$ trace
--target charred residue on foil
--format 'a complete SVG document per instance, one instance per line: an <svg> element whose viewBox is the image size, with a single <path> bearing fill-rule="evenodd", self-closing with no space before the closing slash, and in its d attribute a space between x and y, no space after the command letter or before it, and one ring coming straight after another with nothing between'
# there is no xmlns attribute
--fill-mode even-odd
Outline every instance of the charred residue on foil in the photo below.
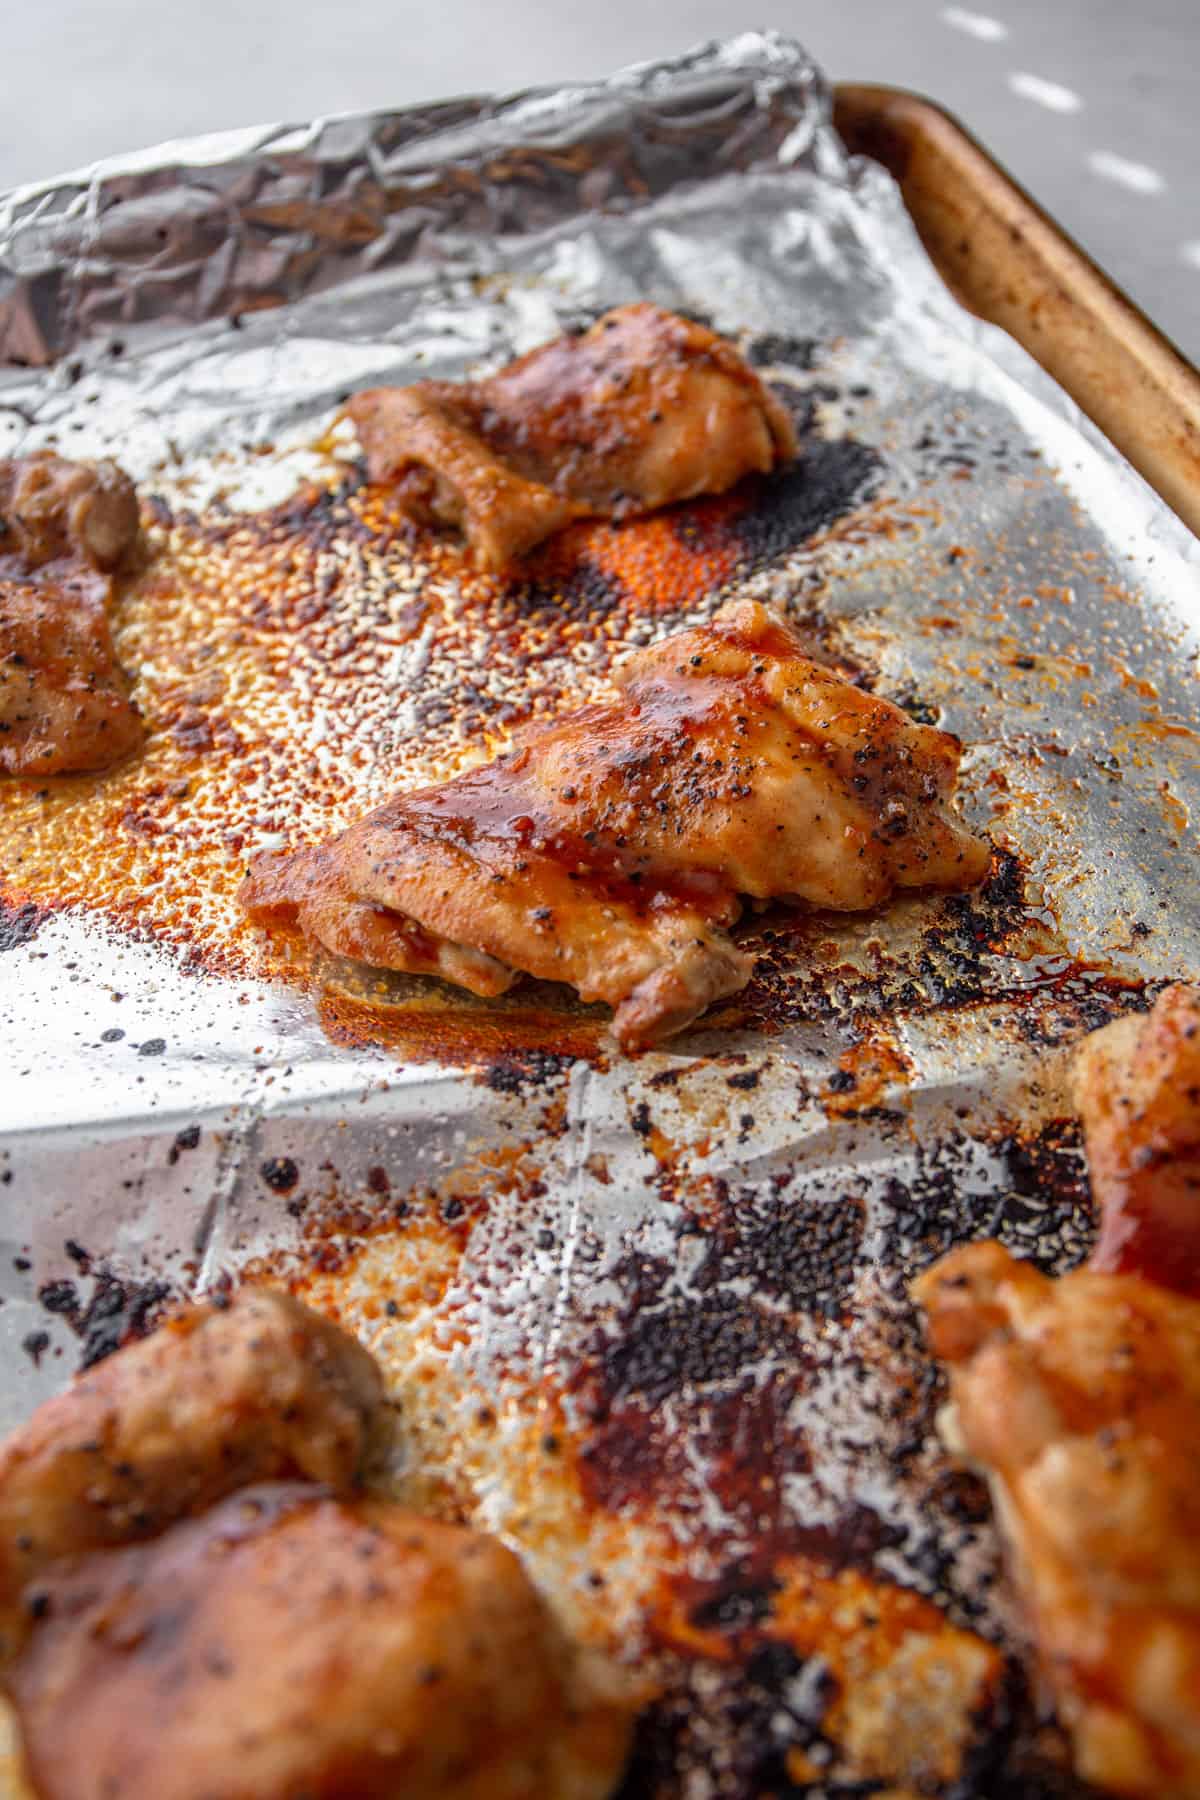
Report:
<svg viewBox="0 0 1200 1800"><path fill-rule="evenodd" d="M723 1177L668 1181L658 1224L636 1224L609 1239L605 1208L622 1204L593 1156L589 1205L567 1217L553 1144L571 1145L561 1105L572 1071L534 1058L485 1083L500 1100L530 1090L544 1107L549 1131L519 1150L475 1152L443 1180L403 1194L394 1176L349 1194L331 1167L326 1195L305 1215L305 1248L287 1278L373 1343L389 1374L410 1444L401 1490L443 1511L499 1525L532 1561L553 1563L573 1626L591 1641L639 1661L655 1692L642 1719L630 1793L682 1796L702 1769L719 1795L746 1797L909 1781L922 1793L1005 1780L1005 1758L1017 1754L1030 1793L1054 1793L1061 1773L1029 1760L1034 1725L1013 1665L986 1492L947 1458L935 1425L945 1392L906 1290L909 1277L956 1240L993 1234L1048 1267L1066 1267L1086 1253L1092 1220L1077 1130L1068 1119L1001 1120L980 1137L962 1130L911 1146L901 1172L841 1179L785 1166L736 1182ZM546 1274L567 1255L588 1271L562 1336L548 1342ZM721 1083L737 1108L771 1080L767 1064L724 1058ZM678 1159L673 1123L650 1098L642 1142ZM888 1734L887 1717L921 1718L936 1692L941 1712L918 1733ZM677 1103L679 1081L648 1089ZM856 1121L837 1117L832 1129L853 1135Z"/></svg>
<svg viewBox="0 0 1200 1800"><path fill-rule="evenodd" d="M569 1378L581 1421L580 1464L585 1487L599 1505L672 1519L682 1539L701 1535L708 1557L721 1542L774 1556L813 1548L813 1493L793 1476L851 1482L844 1514L860 1546L914 1549L924 1536L912 1528L863 1535L867 1495L892 1484L902 1466L938 1459L933 1414L941 1393L907 1295L907 1281L955 1241L993 1235L1048 1267L1068 1267L1086 1252L1092 1220L1077 1137L1060 1119L1029 1129L1002 1125L981 1141L961 1131L897 1154L898 1174L838 1180L789 1167L738 1184L720 1177L680 1184L663 1247L652 1252L630 1243L603 1272L617 1296L596 1320ZM848 1420L848 1391L861 1415L834 1457L822 1408L846 1385L839 1405ZM825 1555L835 1558L840 1515L815 1533Z"/></svg>
<svg viewBox="0 0 1200 1800"><path fill-rule="evenodd" d="M167 1307L181 1298L181 1288L158 1276L135 1277L112 1261L92 1253L76 1239L67 1239L62 1246L61 1267L67 1271L46 1279L36 1279L31 1256L16 1257L13 1268L30 1288L30 1296L48 1321L62 1321L79 1345L73 1364L81 1372L156 1328ZM37 1340L30 1354L40 1357L51 1347L51 1332L41 1329L28 1335ZM61 1355L61 1346L55 1346L54 1356Z"/></svg>
<svg viewBox="0 0 1200 1800"><path fill-rule="evenodd" d="M0 952L26 944L33 938L46 915L46 910L28 901L22 904L10 904L0 897Z"/></svg>
<svg viewBox="0 0 1200 1800"><path fill-rule="evenodd" d="M642 1715L621 1800L638 1800L648 1792L671 1799L694 1792L769 1800L804 1795L810 1800L857 1800L866 1794L985 1794L997 1800L1083 1800L1094 1791L1073 1779L1066 1739L1041 1714L1016 1664L985 1639L948 1623L930 1603L909 1591L881 1584L853 1566L821 1569L795 1561L768 1578L751 1565L731 1566L715 1584L676 1584L657 1617L664 1691Z"/></svg>
<svg viewBox="0 0 1200 1800"><path fill-rule="evenodd" d="M1012 1731L1014 1682L1004 1654L976 1635L947 1623L936 1607L916 1594L876 1581L851 1562L817 1566L804 1558L783 1561L769 1576L747 1564L727 1570L715 1583L677 1583L656 1619L660 1643L677 1657L665 1695L643 1717L628 1793L661 1761L672 1771L704 1769L718 1795L845 1795L890 1790L899 1782L904 1792L959 1792L992 1772ZM667 1777L649 1790L669 1796L689 1790Z"/></svg>
<svg viewBox="0 0 1200 1800"><path fill-rule="evenodd" d="M76 1279L65 1278L42 1284L36 1297L45 1311L63 1319L81 1342L78 1367L84 1370L131 1342L147 1335L158 1323L169 1303L179 1295L168 1282L155 1278L138 1281L105 1266L91 1267L89 1262Z"/></svg>

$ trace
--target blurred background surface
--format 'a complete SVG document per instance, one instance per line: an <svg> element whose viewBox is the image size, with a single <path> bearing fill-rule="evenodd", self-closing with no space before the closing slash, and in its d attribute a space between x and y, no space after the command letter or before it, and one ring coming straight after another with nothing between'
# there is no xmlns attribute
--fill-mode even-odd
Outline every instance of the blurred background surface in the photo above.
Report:
<svg viewBox="0 0 1200 1800"><path fill-rule="evenodd" d="M706 37L770 24L802 40L833 79L854 78L917 88L951 108L1190 356L1200 358L1200 0L991 0L959 7L932 0L763 0L749 13L743 0L610 0L592 9L528 0L343 0L336 4L292 0L45 0L5 9L0 150L0 188L62 172L101 157L171 138L254 123L403 105L456 93L517 88L603 74L626 63L680 51Z"/></svg>

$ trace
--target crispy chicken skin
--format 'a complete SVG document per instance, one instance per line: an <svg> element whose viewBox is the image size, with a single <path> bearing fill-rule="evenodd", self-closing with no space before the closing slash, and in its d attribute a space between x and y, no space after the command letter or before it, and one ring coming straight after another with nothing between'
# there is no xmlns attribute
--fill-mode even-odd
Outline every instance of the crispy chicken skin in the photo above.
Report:
<svg viewBox="0 0 1200 1800"><path fill-rule="evenodd" d="M255 1481L301 1477L342 1489L352 1485L364 1461L373 1417L382 1403L382 1383L374 1361L357 1342L328 1321L279 1292L247 1290L225 1308L193 1308L172 1319L151 1337L106 1360L45 1405L0 1449L0 1651L10 1656L28 1628L22 1593L55 1559L145 1537Z"/></svg>
<svg viewBox="0 0 1200 1800"><path fill-rule="evenodd" d="M12 1679L32 1785L44 1800L442 1800L603 1800L621 1771L628 1735L627 1710L582 1696L571 1653L515 1557L493 1538L419 1517L385 1501L336 1499L313 1489L275 1486L247 1490L200 1518L178 1524L150 1544L94 1555L51 1571L37 1593L42 1620Z"/></svg>
<svg viewBox="0 0 1200 1800"><path fill-rule="evenodd" d="M0 460L0 775L38 776L103 769L141 745L145 732L115 654L109 620L115 572L130 561L139 537L137 498L129 478L110 461L92 465L71 463L48 451L21 459Z"/></svg>
<svg viewBox="0 0 1200 1800"><path fill-rule="evenodd" d="M949 1364L953 1414L963 1447L991 1475L1002 1529L1033 1627L1039 1661L1074 1743L1077 1770L1084 1779L1122 1795L1200 1796L1200 1485L1196 1473L1200 1432L1200 1305L1134 1275L1082 1270L1052 1281L992 1242L957 1249L918 1280L915 1291L927 1312L932 1350Z"/></svg>
<svg viewBox="0 0 1200 1800"><path fill-rule="evenodd" d="M480 567L500 572L570 520L585 517L626 518L698 495L722 493L750 473L765 473L798 453L790 416L731 344L705 328L644 302L617 308L583 334L562 336L479 382L433 382L361 392L348 403L372 481L394 483L403 506L417 522L461 529Z"/></svg>
<svg viewBox="0 0 1200 1800"><path fill-rule="evenodd" d="M1130 1015L1085 1038L1074 1058L1074 1095L1083 1123L1093 1196L1100 1211L1101 1229L1091 1266L1108 1271L1135 1270L1168 1287L1200 1298L1200 992L1177 984L1161 992L1148 1015Z"/></svg>
<svg viewBox="0 0 1200 1800"><path fill-rule="evenodd" d="M990 852L948 810L961 746L951 735L913 723L903 712L805 658L798 639L760 603L726 604L710 623L668 638L632 657L618 677L619 698L526 730L513 752L436 788L396 796L324 846L256 857L242 890L243 905L263 923L292 923L332 950L398 969L440 973L479 994L497 994L521 973L564 982L616 1009L614 1032L625 1049L638 1049L684 1027L714 1000L744 987L752 963L726 936L745 895L852 911L874 907L898 888L969 886L986 874Z"/></svg>

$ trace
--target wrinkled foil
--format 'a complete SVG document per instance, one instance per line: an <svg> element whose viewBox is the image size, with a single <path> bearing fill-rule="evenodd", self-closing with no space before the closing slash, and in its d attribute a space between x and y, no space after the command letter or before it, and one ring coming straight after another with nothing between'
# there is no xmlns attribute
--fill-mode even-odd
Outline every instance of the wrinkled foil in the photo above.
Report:
<svg viewBox="0 0 1200 1800"><path fill-rule="evenodd" d="M282 127L171 147L0 199L0 455L52 442L74 455L116 454L146 492L253 508L275 500L321 464L313 442L348 389L497 365L575 318L638 296L699 312L723 330L817 347L791 380L825 438L854 435L880 454L885 500L906 523L883 552L869 532L769 559L733 584L803 616L815 606L894 698L933 695L940 721L965 739L963 807L1022 867L1021 931L920 898L810 938L797 1003L770 1030L698 1031L638 1061L520 1056L477 1069L415 1064L327 1038L308 993L188 971L168 947L124 936L85 909L57 915L0 953L0 1149L5 1426L62 1382L78 1355L55 1295L96 1269L200 1290L248 1268L281 1268L369 1337L393 1374L419 1447L450 1459L457 1507L516 1542L580 1629L603 1637L582 1573L588 1551L608 1569L608 1622L637 1643L653 1558L683 1555L698 1582L757 1555L762 1527L711 1478L713 1417L730 1395L778 1398L781 1508L814 1535L873 1520L866 1565L935 1599L952 1619L1013 1643L990 1530L931 1506L948 1464L927 1407L895 1399L930 1383L905 1279L955 1238L994 1234L1057 1269L1085 1254L1091 1220L1064 1088L1065 1052L1082 1031L1169 979L1200 976L1194 826L1200 801L1198 544L1017 345L960 310L929 265L889 177L848 157L831 129L827 87L803 51L777 35L746 34L595 85ZM544 1482L530 1498L527 1426L549 1407L567 1435L595 1440L600 1366L611 1418L656 1422L680 1453L651 1510L612 1499L610 1524L556 1525ZM421 1251L379 1229L400 1194L459 1198L469 1220L440 1290L421 1290ZM684 1793L752 1793L723 1712L709 1735L677 1749ZM340 1256L313 1263L313 1221L325 1207ZM712 1348L730 1316L751 1322L724 1363ZM872 1093L855 1106L853 1057L867 1047Z"/></svg>

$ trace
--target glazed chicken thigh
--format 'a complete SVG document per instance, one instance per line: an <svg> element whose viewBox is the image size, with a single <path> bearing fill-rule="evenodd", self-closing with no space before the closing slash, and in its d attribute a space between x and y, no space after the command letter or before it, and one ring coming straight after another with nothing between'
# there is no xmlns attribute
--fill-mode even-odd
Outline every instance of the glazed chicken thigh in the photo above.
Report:
<svg viewBox="0 0 1200 1800"><path fill-rule="evenodd" d="M1041 1667L1072 1735L1079 1774L1125 1796L1200 1796L1200 1239L1200 994L1182 986L1161 992L1149 1014L1125 1018L1086 1038L1075 1055L1075 1088L1102 1227L1090 1267L1051 1281L992 1242L957 1249L918 1280L914 1291L927 1311L933 1350L951 1366L952 1423L966 1451L992 1478L1000 1524L1031 1619Z"/></svg>
<svg viewBox="0 0 1200 1800"><path fill-rule="evenodd" d="M353 1485L365 1459L371 1422L383 1402L382 1384L375 1362L354 1339L285 1295L265 1290L245 1292L228 1308L193 1309L168 1322L151 1337L104 1361L46 1404L0 1450L0 1649L11 1654L28 1626L20 1595L55 1559L149 1536L253 1482L301 1477L342 1489Z"/></svg>
<svg viewBox="0 0 1200 1800"><path fill-rule="evenodd" d="M1200 1422L1200 1306L1138 1277L1080 1270L1054 1282L994 1243L974 1243L952 1253L917 1281L915 1292L927 1311L932 1349L950 1365L954 1418L964 1451L992 1476L999 1522L1033 1629L1040 1665L1073 1738L1077 1770L1085 1779L1122 1795L1194 1797L1200 1793L1200 1484L1196 1481Z"/></svg>
<svg viewBox="0 0 1200 1800"><path fill-rule="evenodd" d="M339 1499L305 1487L252 1487L144 1545L91 1557L50 1572L37 1591L44 1619L11 1679L33 1784L45 1800L463 1800L604 1800L619 1769L626 1727L620 1712L575 1705L569 1651L514 1555L495 1540L462 1528L433 1522L385 1501Z"/></svg>
<svg viewBox="0 0 1200 1800"><path fill-rule="evenodd" d="M20 581L0 577L0 775L46 776L105 768L141 745L145 735L140 717L129 696L127 680L116 659L107 612L108 582L87 572Z"/></svg>
<svg viewBox="0 0 1200 1800"><path fill-rule="evenodd" d="M104 768L141 745L144 730L115 653L109 619L116 571L127 562L138 540L138 508L132 483L113 463L74 464L45 451L19 460L0 461L0 775L51 775Z"/></svg>
<svg viewBox="0 0 1200 1800"><path fill-rule="evenodd" d="M626 518L700 495L722 493L750 473L766 473L798 452L794 429L786 411L730 343L701 326L644 302L610 311L585 333L558 338L480 382L433 382L361 392L347 406L366 455L370 480L394 484L402 506L419 523L458 527L482 568L501 571L574 518Z"/></svg>
<svg viewBox="0 0 1200 1800"><path fill-rule="evenodd" d="M438 787L396 796L324 846L255 858L242 891L243 904L261 922L292 923L332 950L391 968L439 973L482 995L502 992L520 973L563 982L615 1008L614 1032L624 1048L639 1048L682 1028L714 1000L744 987L752 964L727 936L743 895L850 911L874 907L899 887L964 887L984 877L990 853L949 811L961 745L807 659L794 635L766 607L747 601L725 605L710 622L637 653L619 674L620 697L525 731L513 752Z"/></svg>
<svg viewBox="0 0 1200 1800"><path fill-rule="evenodd" d="M1093 1195L1101 1214L1101 1231L1091 1266L1109 1271L1136 1270L1159 1283L1200 1298L1200 992L1178 984L1163 991L1147 1015L1132 1014L1085 1038L1076 1056L1074 1076L1075 1099L1083 1123Z"/></svg>
<svg viewBox="0 0 1200 1800"><path fill-rule="evenodd" d="M514 1555L489 1536L425 1518L364 1489L386 1469L390 1418L377 1365L355 1340L283 1294L248 1290L223 1307L188 1309L143 1343L118 1352L41 1409L0 1454L0 1684L16 1708L26 1781L38 1800L496 1800L604 1800L619 1777L629 1740L630 1704L568 1644Z"/></svg>

